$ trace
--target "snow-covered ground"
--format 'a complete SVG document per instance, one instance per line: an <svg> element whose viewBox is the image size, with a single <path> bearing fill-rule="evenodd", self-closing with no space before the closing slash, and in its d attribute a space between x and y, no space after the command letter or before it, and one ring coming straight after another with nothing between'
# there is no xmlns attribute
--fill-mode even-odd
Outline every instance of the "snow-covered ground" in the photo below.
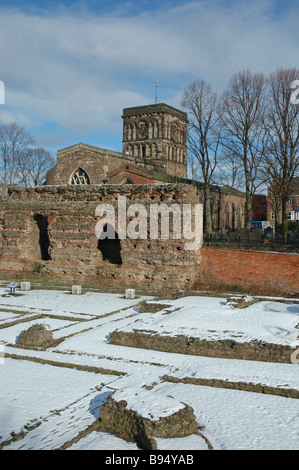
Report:
<svg viewBox="0 0 299 470"><path fill-rule="evenodd" d="M285 302L266 298L243 309L237 309L223 297L192 296L171 300L158 301L151 295L129 300L118 294L87 292L79 296L60 290L31 290L14 297L6 295L8 290L0 287L0 342L4 343L4 360L0 356L0 443L11 438L11 433L23 433L19 440L13 441L2 449L58 449L92 424L99 416L99 408L116 389L119 396L128 397L129 391L136 390L135 406L142 413L138 399L145 386L151 386L152 406L158 416L165 408L165 397L170 396L177 402L187 403L192 407L204 438L198 434L178 439L157 439L158 449L181 450L208 449L207 440L216 449L299 449L299 403L296 399L266 394L163 381L162 377L166 374L180 378L193 377L259 384L277 388L290 388L299 390L299 365L294 363L284 364L201 357L118 346L109 343L110 334L115 330L130 331L137 329L152 331L162 335L183 335L211 339L235 338L238 342L256 340L298 347L299 300ZM16 347L18 334L36 323L44 323L52 331L55 339L61 339L60 345L43 351ZM68 447L72 449L138 450L136 445L105 433L94 431ZM156 313L141 313L138 306L141 301L158 302L168 307ZM98 371L83 370L88 367L98 368Z"/></svg>
<svg viewBox="0 0 299 470"><path fill-rule="evenodd" d="M162 302L170 306L157 313L144 315L142 319L133 319L121 331L144 330L149 330L158 334L166 336L182 335L210 340L231 339L241 342L255 340L285 345L298 344L298 329L295 328L299 321L298 305L292 305L266 300L250 305L250 299L246 308L236 308L223 298L217 298L192 296Z"/></svg>

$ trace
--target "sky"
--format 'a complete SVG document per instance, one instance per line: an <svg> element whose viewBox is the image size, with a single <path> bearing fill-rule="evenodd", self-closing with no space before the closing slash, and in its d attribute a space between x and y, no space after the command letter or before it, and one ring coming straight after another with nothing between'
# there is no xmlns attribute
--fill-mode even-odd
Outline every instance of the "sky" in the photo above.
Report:
<svg viewBox="0 0 299 470"><path fill-rule="evenodd" d="M36 1L0 0L0 80L5 84L5 103L0 105L0 125L15 122L22 126L34 136L37 145L44 147L55 156L57 150L80 142L122 152L122 110L126 107L147 105L155 103L156 81L159 80L157 91L158 101L182 109L181 98L184 88L195 79L205 79L219 94L223 91L232 75L244 69L268 74L280 67L299 67L299 0L237 0L190 1L186 0L70 1Z"/></svg>

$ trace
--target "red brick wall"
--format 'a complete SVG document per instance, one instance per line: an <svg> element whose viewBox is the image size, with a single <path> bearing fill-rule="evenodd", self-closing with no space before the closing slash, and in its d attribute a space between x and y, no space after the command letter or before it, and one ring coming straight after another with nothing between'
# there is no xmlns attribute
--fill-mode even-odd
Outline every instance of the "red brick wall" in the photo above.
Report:
<svg viewBox="0 0 299 470"><path fill-rule="evenodd" d="M240 291L262 295L295 295L299 296L299 254L291 254L264 252L254 252L208 248L204 247L201 251L202 255L203 271L199 280L195 283L194 288L199 289L233 290Z"/></svg>

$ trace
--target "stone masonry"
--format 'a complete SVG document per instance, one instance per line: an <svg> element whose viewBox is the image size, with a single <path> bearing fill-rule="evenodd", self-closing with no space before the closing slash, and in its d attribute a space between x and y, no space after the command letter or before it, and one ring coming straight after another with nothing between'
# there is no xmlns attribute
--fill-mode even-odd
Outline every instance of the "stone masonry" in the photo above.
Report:
<svg viewBox="0 0 299 470"><path fill-rule="evenodd" d="M112 171L126 163L137 165L140 170L156 171L161 173L187 178L187 147L186 143L187 127L187 114L166 104L158 104L131 108L124 108L123 113L123 149L122 153L81 143L57 151L57 164L48 172L46 181L47 185L69 184L102 184L108 173Z"/></svg>
<svg viewBox="0 0 299 470"><path fill-rule="evenodd" d="M197 188L181 184L163 185L122 185L46 186L28 189L24 188L9 189L9 199L3 204L0 214L0 255L2 275L21 279L38 277L44 280L84 285L89 284L97 287L160 288L184 288L192 285L201 269L201 257L200 250L185 251L184 246L184 236L180 239L172 239L171 215L170 219L170 239L119 239L117 233L115 240L98 240L95 235L95 227L100 218L95 215L96 206L103 204L111 204L117 213L118 196L125 196L128 205L139 203L149 210L151 204L199 204L203 196Z"/></svg>
<svg viewBox="0 0 299 470"><path fill-rule="evenodd" d="M143 161L143 167L148 168L155 167L158 161L160 164L162 173L183 177L187 177L187 149L186 140L188 119L187 114L168 105L162 103L160 104L128 108L123 109L123 154L134 157Z"/></svg>

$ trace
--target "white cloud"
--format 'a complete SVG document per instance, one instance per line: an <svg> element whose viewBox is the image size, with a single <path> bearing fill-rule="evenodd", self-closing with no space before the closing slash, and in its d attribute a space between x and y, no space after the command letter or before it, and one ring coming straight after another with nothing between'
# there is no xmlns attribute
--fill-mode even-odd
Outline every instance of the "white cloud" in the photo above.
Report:
<svg viewBox="0 0 299 470"><path fill-rule="evenodd" d="M155 79L161 80L159 99L178 107L181 90L194 78L204 78L219 90L226 84L231 74L243 68L267 73L279 66L294 66L299 56L298 10L293 12L278 19L272 15L272 1L260 1L231 3L230 7L220 2L191 2L159 12L147 12L131 17L89 15L72 15L65 10L60 14L43 16L26 14L15 10L2 10L0 20L0 78L6 84L6 105L0 109L0 120L15 120L25 126L39 126L49 121L58 123L62 132L73 132L81 140L82 135L101 129L111 132L121 132L121 114L123 107L154 103Z"/></svg>

